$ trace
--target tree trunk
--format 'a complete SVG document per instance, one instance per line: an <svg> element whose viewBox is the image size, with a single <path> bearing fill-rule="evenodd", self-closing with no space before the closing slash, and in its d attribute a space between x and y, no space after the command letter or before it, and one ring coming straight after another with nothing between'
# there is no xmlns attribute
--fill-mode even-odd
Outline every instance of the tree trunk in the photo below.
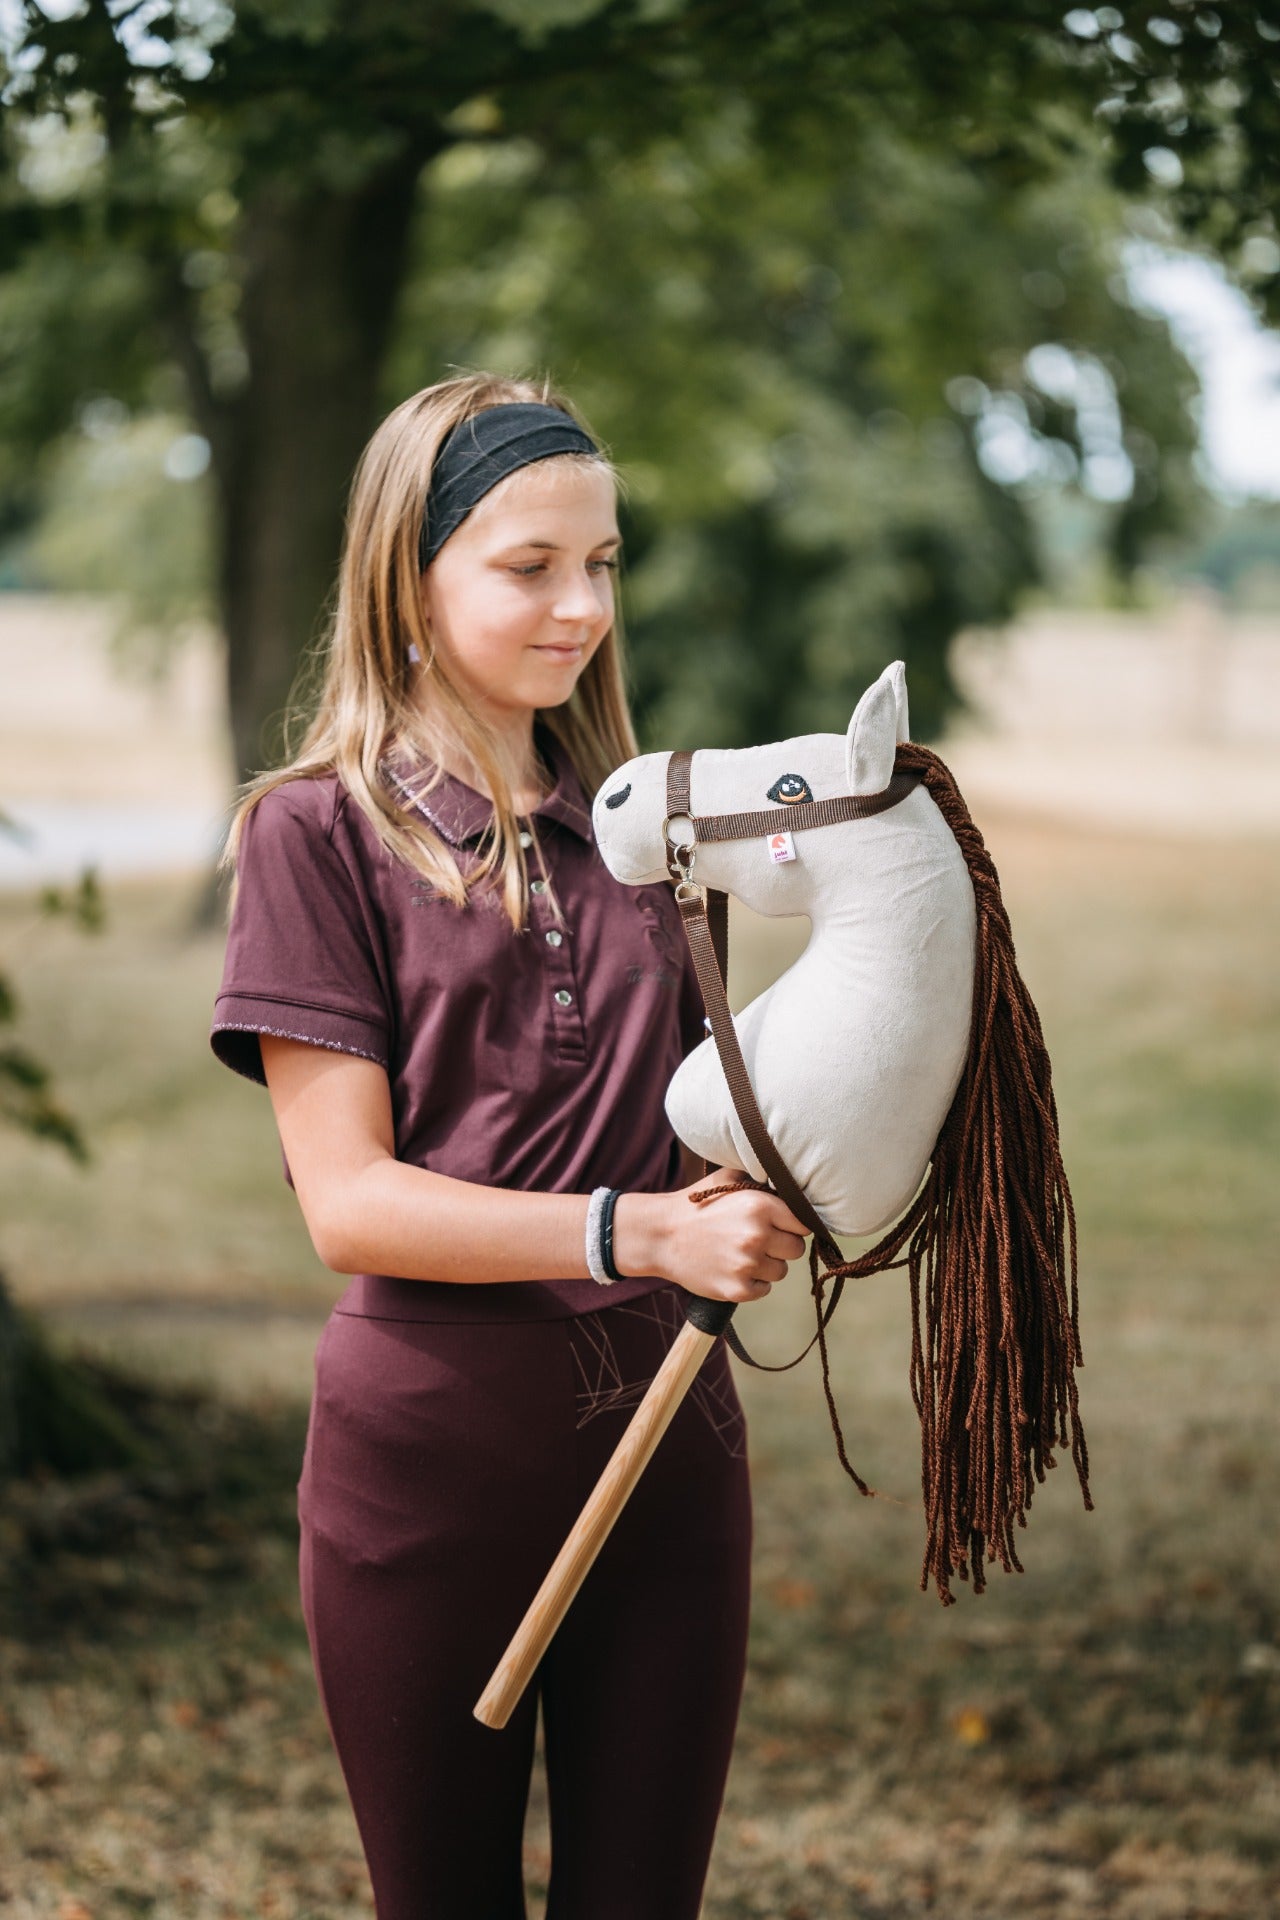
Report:
<svg viewBox="0 0 1280 1920"><path fill-rule="evenodd" d="M245 268L241 319L249 366L246 385L227 406L205 400L220 510L218 592L227 645L227 696L236 775L239 780L280 757L284 717L302 653L314 639L336 574L347 494L356 461L375 421L378 382L403 274L417 183L427 154L418 147L347 193L293 190L276 181L260 189L244 207L240 245Z"/></svg>

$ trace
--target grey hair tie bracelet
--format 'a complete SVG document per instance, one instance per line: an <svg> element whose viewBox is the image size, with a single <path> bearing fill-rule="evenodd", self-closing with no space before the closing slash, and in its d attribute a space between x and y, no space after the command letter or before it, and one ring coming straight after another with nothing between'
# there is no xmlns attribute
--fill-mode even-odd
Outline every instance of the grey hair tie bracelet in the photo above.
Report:
<svg viewBox="0 0 1280 1920"><path fill-rule="evenodd" d="M613 1235L614 1213L621 1190L601 1186L595 1189L590 1196L586 1222L585 1241L586 1258L590 1274L598 1284L609 1285L624 1277L618 1272L613 1255Z"/></svg>

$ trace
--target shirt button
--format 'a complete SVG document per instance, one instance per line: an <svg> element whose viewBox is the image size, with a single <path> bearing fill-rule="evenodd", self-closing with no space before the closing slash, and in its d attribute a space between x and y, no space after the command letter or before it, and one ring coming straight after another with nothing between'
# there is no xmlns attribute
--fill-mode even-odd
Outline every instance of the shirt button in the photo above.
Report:
<svg viewBox="0 0 1280 1920"><path fill-rule="evenodd" d="M572 994L568 990L560 989L554 995L555 1002L562 1007L566 1007L572 1004Z"/></svg>
<svg viewBox="0 0 1280 1920"><path fill-rule="evenodd" d="M562 934L557 930L552 929L545 934L546 943L550 946L558 948L562 943Z"/></svg>
<svg viewBox="0 0 1280 1920"><path fill-rule="evenodd" d="M519 843L522 848L527 849L532 845L532 835L527 831L522 830L519 834Z"/></svg>
<svg viewBox="0 0 1280 1920"><path fill-rule="evenodd" d="M547 883L545 879L536 879L531 882L530 889L532 893L541 895L547 891Z"/></svg>

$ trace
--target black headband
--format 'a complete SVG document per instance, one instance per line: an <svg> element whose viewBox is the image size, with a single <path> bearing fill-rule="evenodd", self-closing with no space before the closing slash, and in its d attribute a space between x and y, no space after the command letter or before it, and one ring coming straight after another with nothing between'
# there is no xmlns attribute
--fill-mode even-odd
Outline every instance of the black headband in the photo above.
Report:
<svg viewBox="0 0 1280 1920"><path fill-rule="evenodd" d="M569 415L553 405L520 402L500 404L477 413L454 427L441 443L433 465L419 536L419 570L424 570L481 498L511 473L535 461L555 455L573 453L600 454L596 443Z"/></svg>

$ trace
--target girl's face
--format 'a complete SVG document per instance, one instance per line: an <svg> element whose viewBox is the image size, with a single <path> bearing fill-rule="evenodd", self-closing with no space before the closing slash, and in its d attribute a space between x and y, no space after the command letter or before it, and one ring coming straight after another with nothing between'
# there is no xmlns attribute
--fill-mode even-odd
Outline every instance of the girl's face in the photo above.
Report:
<svg viewBox="0 0 1280 1920"><path fill-rule="evenodd" d="M619 540L613 479L607 470L553 457L513 473L485 496L447 541L422 577L423 602L434 646L442 652L453 675L497 724L519 725L537 709L555 707L568 700L583 669L610 628L614 615L613 577Z"/></svg>

